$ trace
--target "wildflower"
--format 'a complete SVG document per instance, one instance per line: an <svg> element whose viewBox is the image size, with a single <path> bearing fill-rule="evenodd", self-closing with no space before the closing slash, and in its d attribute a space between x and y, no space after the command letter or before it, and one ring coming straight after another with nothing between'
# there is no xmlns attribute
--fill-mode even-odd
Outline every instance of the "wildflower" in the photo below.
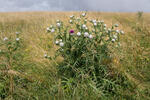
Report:
<svg viewBox="0 0 150 100"><path fill-rule="evenodd" d="M50 31L50 29L51 28L47 27L47 31Z"/></svg>
<svg viewBox="0 0 150 100"><path fill-rule="evenodd" d="M120 25L116 24L115 23L115 27L118 27Z"/></svg>
<svg viewBox="0 0 150 100"><path fill-rule="evenodd" d="M59 41L55 41L55 44L58 45L59 43Z"/></svg>
<svg viewBox="0 0 150 100"><path fill-rule="evenodd" d="M117 39L117 35L112 36L116 39Z"/></svg>
<svg viewBox="0 0 150 100"><path fill-rule="evenodd" d="M21 33L20 32L16 32L17 35Z"/></svg>
<svg viewBox="0 0 150 100"><path fill-rule="evenodd" d="M79 32L78 31L77 36L80 36L82 34Z"/></svg>
<svg viewBox="0 0 150 100"><path fill-rule="evenodd" d="M81 26L84 28L86 28L86 25L84 24Z"/></svg>
<svg viewBox="0 0 150 100"><path fill-rule="evenodd" d="M117 33L119 33L119 30L116 30Z"/></svg>
<svg viewBox="0 0 150 100"><path fill-rule="evenodd" d="M75 16L73 15L71 16L69 17L72 18Z"/></svg>
<svg viewBox="0 0 150 100"><path fill-rule="evenodd" d="M115 42L115 39L112 39L112 42Z"/></svg>
<svg viewBox="0 0 150 100"><path fill-rule="evenodd" d="M121 34L124 34L124 31L120 31Z"/></svg>
<svg viewBox="0 0 150 100"><path fill-rule="evenodd" d="M61 21L59 20L55 21L58 23Z"/></svg>
<svg viewBox="0 0 150 100"><path fill-rule="evenodd" d="M72 23L72 20L68 21L71 23Z"/></svg>
<svg viewBox="0 0 150 100"><path fill-rule="evenodd" d="M74 30L70 30L69 34L70 32L70 35L73 35L74 34Z"/></svg>
<svg viewBox="0 0 150 100"><path fill-rule="evenodd" d="M92 20L93 23L96 23L96 20Z"/></svg>
<svg viewBox="0 0 150 100"><path fill-rule="evenodd" d="M21 38L16 38L16 41L19 41L20 39Z"/></svg>
<svg viewBox="0 0 150 100"><path fill-rule="evenodd" d="M62 42L62 39L60 39L59 42Z"/></svg>
<svg viewBox="0 0 150 100"><path fill-rule="evenodd" d="M6 41L9 39L6 37L5 36L3 40Z"/></svg>
<svg viewBox="0 0 150 100"><path fill-rule="evenodd" d="M87 33L86 31L84 34L85 37L88 37L89 35L88 31Z"/></svg>
<svg viewBox="0 0 150 100"><path fill-rule="evenodd" d="M51 29L52 34L54 31L55 33L55 29Z"/></svg>
<svg viewBox="0 0 150 100"><path fill-rule="evenodd" d="M90 34L89 37L91 39L94 37Z"/></svg>
<svg viewBox="0 0 150 100"><path fill-rule="evenodd" d="M80 20L80 17L77 17L77 20Z"/></svg>
<svg viewBox="0 0 150 100"><path fill-rule="evenodd" d="M46 54L44 54L44 57L47 58L49 56Z"/></svg>
<svg viewBox="0 0 150 100"><path fill-rule="evenodd" d="M85 17L86 15L86 13L82 13L82 16Z"/></svg>
<svg viewBox="0 0 150 100"><path fill-rule="evenodd" d="M51 25L50 28L53 28L53 25Z"/></svg>
<svg viewBox="0 0 150 100"><path fill-rule="evenodd" d="M85 29L88 30L87 26Z"/></svg>
<svg viewBox="0 0 150 100"><path fill-rule="evenodd" d="M59 45L62 47L64 46L64 43L62 42L61 41Z"/></svg>
<svg viewBox="0 0 150 100"><path fill-rule="evenodd" d="M105 24L102 26L106 27L108 25Z"/></svg>
<svg viewBox="0 0 150 100"><path fill-rule="evenodd" d="M61 25L61 23L57 23L57 26L60 27Z"/></svg>
<svg viewBox="0 0 150 100"><path fill-rule="evenodd" d="M108 31L110 32L111 30L109 27Z"/></svg>
<svg viewBox="0 0 150 100"><path fill-rule="evenodd" d="M97 26L97 23L95 21L94 26Z"/></svg>

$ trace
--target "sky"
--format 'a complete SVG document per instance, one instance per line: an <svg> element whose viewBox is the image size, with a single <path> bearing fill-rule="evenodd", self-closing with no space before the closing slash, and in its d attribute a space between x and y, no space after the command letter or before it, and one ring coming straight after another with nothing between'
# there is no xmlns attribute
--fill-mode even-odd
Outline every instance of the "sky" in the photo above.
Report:
<svg viewBox="0 0 150 100"><path fill-rule="evenodd" d="M25 11L98 11L115 12L135 12L139 11L150 12L150 0L0 0L0 12L8 12Z"/></svg>

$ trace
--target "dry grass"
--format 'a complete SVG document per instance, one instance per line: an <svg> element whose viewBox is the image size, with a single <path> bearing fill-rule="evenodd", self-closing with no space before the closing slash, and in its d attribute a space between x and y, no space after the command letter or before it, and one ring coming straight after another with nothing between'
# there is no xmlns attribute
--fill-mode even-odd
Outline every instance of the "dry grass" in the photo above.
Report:
<svg viewBox="0 0 150 100"><path fill-rule="evenodd" d="M16 32L21 32L21 37L24 41L26 47L27 48L23 51L29 55L25 55L24 61L28 61L36 63L35 64L35 65L32 69L28 68L24 70L29 76L34 75L32 76L38 79L36 80L42 80L46 81L47 77L43 71L41 70L45 71L45 69L49 69L51 74L54 74L50 76L54 76L57 74L56 69L53 62L49 62L49 61L43 58L44 53L45 53L49 52L50 56L54 54L55 48L52 41L52 36L46 34L46 28L52 24L56 24L55 23L57 19L65 21L70 17L67 17L73 14L78 17L81 12L18 12L14 12L12 13L0 13L0 39L3 39L4 35L8 37L12 35ZM116 51L114 55L116 58L114 62L114 67L117 67L121 72L125 73L130 80L135 84L138 85L139 90L143 90L143 91L148 88L150 88L149 83L150 85L150 80L148 77L149 68L147 68L150 64L148 63L147 62L144 66L143 64L141 60L143 59L138 59L137 57L141 56L144 60L146 56L148 59L148 62L150 62L150 57L149 59L150 52L149 53L150 47L142 46L141 45L142 40L143 41L147 41L143 43L150 43L150 14L148 13L144 13L143 18L144 27L145 27L149 30L144 38L144 40L141 39L142 35L142 32L138 32L133 29L133 26L135 26L135 23L138 22L136 13L116 13L94 12L88 12L88 15L90 19L101 19L105 21L105 23L109 25L117 23L119 24L121 29L125 30L125 35L121 38L121 42L122 46L120 52ZM146 94L146 98L144 94L139 95L139 97L144 95L145 98L148 99L150 98ZM141 61L141 64L138 64L137 60ZM55 77L50 80L58 80ZM39 69L42 71L38 71L34 69ZM119 59L123 59L123 61L119 61ZM147 54L145 56L143 53ZM143 27L141 24L140 27ZM149 40L147 39L149 36ZM145 73L147 74L142 74Z"/></svg>

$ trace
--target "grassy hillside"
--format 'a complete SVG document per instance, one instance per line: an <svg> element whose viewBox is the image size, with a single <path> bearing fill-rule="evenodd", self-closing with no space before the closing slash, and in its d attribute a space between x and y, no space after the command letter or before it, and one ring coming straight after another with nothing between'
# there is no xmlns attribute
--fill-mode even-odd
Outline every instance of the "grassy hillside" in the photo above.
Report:
<svg viewBox="0 0 150 100"><path fill-rule="evenodd" d="M6 58L0 53L0 100L2 99L9 100L102 100L150 100L150 14L144 12L143 16L139 17L137 13L112 13L90 12L87 13L89 19L97 19L104 20L108 26L117 23L119 24L119 28L125 30L125 35L121 37L121 47L118 49L112 49L114 58L111 64L112 68L115 68L118 72L123 74L127 79L126 84L130 86L125 89L117 92L121 95L116 96L108 95L102 95L100 90L93 88L89 87L86 83L79 83L77 87L70 87L70 89L66 91L64 90L62 85L60 76L58 74L56 62L58 63L62 61L61 57L54 61L50 61L44 58L44 54L48 52L49 55L53 55L57 47L53 45L53 39L52 35L46 32L46 28L51 25L56 23L57 19L67 22L67 21L71 15L79 16L82 13L78 12L19 12L21 13L15 12L17 13L0 13L0 51L5 50L5 47L1 45L5 36L12 39L15 38L16 32L20 32L21 43L21 47L13 55L12 53L13 57L8 59L6 54Z"/></svg>

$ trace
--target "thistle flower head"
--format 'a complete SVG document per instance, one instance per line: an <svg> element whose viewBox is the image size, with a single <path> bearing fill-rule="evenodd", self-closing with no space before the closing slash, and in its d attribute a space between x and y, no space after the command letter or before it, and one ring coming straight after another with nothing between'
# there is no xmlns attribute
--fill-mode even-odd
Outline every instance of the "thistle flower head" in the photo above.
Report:
<svg viewBox="0 0 150 100"><path fill-rule="evenodd" d="M59 43L60 47L63 47L65 45L63 44L65 43L61 42Z"/></svg>
<svg viewBox="0 0 150 100"><path fill-rule="evenodd" d="M74 34L74 30L73 29L69 31L70 35L73 35Z"/></svg>
<svg viewBox="0 0 150 100"><path fill-rule="evenodd" d="M61 23L58 22L57 25L59 28L61 25Z"/></svg>
<svg viewBox="0 0 150 100"><path fill-rule="evenodd" d="M116 39L117 39L117 35L112 36Z"/></svg>
<svg viewBox="0 0 150 100"><path fill-rule="evenodd" d="M117 30L115 31L118 33L121 31Z"/></svg>
<svg viewBox="0 0 150 100"><path fill-rule="evenodd" d="M16 41L19 41L20 39L21 38L16 38Z"/></svg>
<svg viewBox="0 0 150 100"><path fill-rule="evenodd" d="M50 25L50 28L53 28L53 25Z"/></svg>
<svg viewBox="0 0 150 100"><path fill-rule="evenodd" d="M97 23L95 21L94 26L97 26Z"/></svg>
<svg viewBox="0 0 150 100"><path fill-rule="evenodd" d="M124 31L120 31L121 34L124 34Z"/></svg>
<svg viewBox="0 0 150 100"><path fill-rule="evenodd" d="M78 31L77 36L80 36L81 34L81 32L79 32Z"/></svg>
<svg viewBox="0 0 150 100"><path fill-rule="evenodd" d="M21 33L20 32L16 32L17 35Z"/></svg>
<svg viewBox="0 0 150 100"><path fill-rule="evenodd" d="M51 28L47 27L47 31L50 31L50 29Z"/></svg>
<svg viewBox="0 0 150 100"><path fill-rule="evenodd" d="M102 26L106 27L108 25L105 24Z"/></svg>
<svg viewBox="0 0 150 100"><path fill-rule="evenodd" d="M84 37L88 37L89 35L88 31L87 33L86 31L84 34Z"/></svg>
<svg viewBox="0 0 150 100"><path fill-rule="evenodd" d="M6 41L9 39L6 37L5 36L3 40Z"/></svg>
<svg viewBox="0 0 150 100"><path fill-rule="evenodd" d="M49 56L46 54L44 54L44 57L47 58Z"/></svg>
<svg viewBox="0 0 150 100"><path fill-rule="evenodd" d="M117 27L120 25L116 24L113 26Z"/></svg>
<svg viewBox="0 0 150 100"><path fill-rule="evenodd" d="M92 20L93 23L96 23L96 20Z"/></svg>
<svg viewBox="0 0 150 100"><path fill-rule="evenodd" d="M57 46L59 43L59 41L56 40L55 43Z"/></svg>
<svg viewBox="0 0 150 100"><path fill-rule="evenodd" d="M71 23L74 21L70 20L68 21Z"/></svg>
<svg viewBox="0 0 150 100"><path fill-rule="evenodd" d="M58 23L61 21L59 20L55 21Z"/></svg>
<svg viewBox="0 0 150 100"><path fill-rule="evenodd" d="M71 16L69 17L72 18L75 16L73 15Z"/></svg>
<svg viewBox="0 0 150 100"><path fill-rule="evenodd" d="M91 40L93 37L93 35L90 34L89 37Z"/></svg>
<svg viewBox="0 0 150 100"><path fill-rule="evenodd" d="M54 33L55 31L55 29L51 29L51 32Z"/></svg>
<svg viewBox="0 0 150 100"><path fill-rule="evenodd" d="M111 32L111 29L109 27L108 31Z"/></svg>
<svg viewBox="0 0 150 100"><path fill-rule="evenodd" d="M59 42L62 42L62 39L60 39Z"/></svg>
<svg viewBox="0 0 150 100"><path fill-rule="evenodd" d="M86 25L84 24L81 26L84 28L86 28Z"/></svg>
<svg viewBox="0 0 150 100"><path fill-rule="evenodd" d="M115 42L115 39L112 39L112 42Z"/></svg>
<svg viewBox="0 0 150 100"><path fill-rule="evenodd" d="M86 15L86 13L82 13L82 16L85 17Z"/></svg>

